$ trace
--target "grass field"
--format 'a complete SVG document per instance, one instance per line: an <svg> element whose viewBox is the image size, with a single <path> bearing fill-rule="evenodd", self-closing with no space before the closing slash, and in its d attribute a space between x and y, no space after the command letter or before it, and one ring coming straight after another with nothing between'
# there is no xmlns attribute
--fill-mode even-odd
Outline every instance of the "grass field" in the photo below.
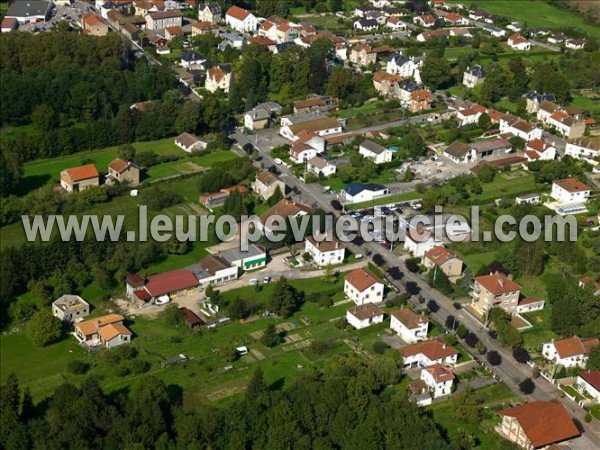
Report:
<svg viewBox="0 0 600 450"><path fill-rule="evenodd" d="M455 436L462 430L472 434L478 441L476 448L485 449L501 448L504 441L502 437L494 431L494 426L499 423L499 419L492 405L496 408L502 405L507 405L509 401L514 398L514 394L504 383L489 386L476 391L475 395L478 396L483 407L482 418L479 422L475 423L466 422L457 418L454 413L455 404L452 399L429 406L425 409L431 412L436 422L440 424L450 439Z"/></svg>
<svg viewBox="0 0 600 450"><path fill-rule="evenodd" d="M531 51L527 52L520 51L516 51L511 48L506 46L502 46L503 52L498 54L498 60L501 62L505 62L515 55L521 56L525 62L535 62L557 60L560 58L560 53L534 46ZM455 59L464 54L470 54L478 51L470 46L463 46L459 47L450 47L445 50L444 56L449 59ZM479 59L479 63L485 66L489 65L492 61L492 56L479 51Z"/></svg>
<svg viewBox="0 0 600 450"><path fill-rule="evenodd" d="M559 8L549 4L544 0L473 0L467 3L473 5L495 15L506 17L517 21L524 22L530 27L549 29L559 29L563 27L571 27L578 28L586 32L593 37L600 38L600 28L586 22L582 16L569 10ZM457 2L465 4L462 0L450 0L451 3Z"/></svg>
<svg viewBox="0 0 600 450"><path fill-rule="evenodd" d="M59 184L60 172L65 169L83 164L94 163L99 172L107 171L108 164L117 157L119 150L118 146L104 149L87 151L69 155L29 162L24 165L24 174L19 191L23 194L47 184ZM172 137L163 140L144 142L138 142L133 144L137 152L150 151L162 156L169 155L183 156L183 158L179 160L157 165L148 169L143 180L156 179L177 174L186 169L186 164L192 162L200 166L209 166L217 162L235 159L237 155L228 151L217 151L207 155L190 157L175 145Z"/></svg>
<svg viewBox="0 0 600 450"><path fill-rule="evenodd" d="M147 374L136 376L117 376L117 368L103 360L103 352L87 353L77 346L73 337L68 336L58 343L42 348L33 347L22 330L0 338L1 380L5 380L8 373L15 372L23 384L30 387L35 400L39 400L50 394L55 387L66 381L79 383L84 377L70 374L65 370L69 361L79 359L92 365L89 374L98 377L108 393L125 388L136 379L151 374L164 380L169 384L175 383L185 388L185 404L193 404L207 399L217 401L241 392L255 367L264 367L267 382L281 386L286 385L298 374L310 372L330 355L351 351L343 341L356 335L337 329L331 320L343 316L348 305L342 305L325 309L315 303L305 303L299 312L286 319L262 318L256 317L247 321L235 321L213 330L206 330L199 336L184 329L167 325L159 319L130 318L128 325L135 334L133 343L139 350L138 358L151 362L151 369ZM269 348L260 343L255 332L263 330L270 322L286 325L288 341L276 347ZM266 285L258 294L253 286L223 293L228 298L251 296L265 302L273 286ZM253 352L232 363L225 362L219 350L246 344ZM319 279L290 280L292 285L308 293L323 289L323 282ZM182 353L193 359L184 366L160 368L160 360ZM308 345L314 340L327 341L333 343L327 353L315 355ZM382 330L373 328L357 332L361 342L372 342ZM337 283L329 286L342 292L343 279L339 278ZM223 369L232 364L232 371Z"/></svg>
<svg viewBox="0 0 600 450"><path fill-rule="evenodd" d="M592 114L596 115L600 115L600 93L597 93L595 98L591 98L581 95L573 95L572 104L583 109L588 111Z"/></svg>
<svg viewBox="0 0 600 450"><path fill-rule="evenodd" d="M379 205L383 205L406 201L412 200L420 198L422 194L416 191L412 191L410 192L400 193L378 198L374 200L370 201L357 203L345 206L347 210L355 210Z"/></svg>

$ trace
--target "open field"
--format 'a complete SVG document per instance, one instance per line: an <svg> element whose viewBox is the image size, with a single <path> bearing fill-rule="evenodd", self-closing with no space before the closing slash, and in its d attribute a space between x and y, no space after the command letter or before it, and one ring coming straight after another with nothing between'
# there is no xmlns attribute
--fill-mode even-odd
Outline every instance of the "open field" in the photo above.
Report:
<svg viewBox="0 0 600 450"><path fill-rule="evenodd" d="M523 58L524 61L532 63L536 62L558 60L560 57L560 53L534 46L532 48L530 52L516 51L507 46L502 46L503 52L497 54L499 62L506 62L512 57L517 55ZM470 46L463 46L459 47L450 47L445 49L444 56L449 59L455 59L462 55L471 54L475 52L479 52L479 63L485 66L489 65L492 61L492 55L489 55L475 49Z"/></svg>
<svg viewBox="0 0 600 450"><path fill-rule="evenodd" d="M580 28L591 36L598 38L600 37L600 28L591 24L586 22L582 16L572 11L551 5L546 0L473 0L468 3L484 10L492 14L501 16L527 23L529 27L532 27L557 30L564 27ZM451 3L463 3L462 0L450 0Z"/></svg>
<svg viewBox="0 0 600 450"><path fill-rule="evenodd" d="M127 366L130 362L110 363L105 360L105 351L88 353L76 345L73 336L66 336L62 341L44 348L35 348L22 331L0 337L1 379L5 380L8 373L15 372L23 384L30 387L35 400L39 400L50 394L54 388L65 381L78 383L85 377L69 374L66 368L69 361L76 359L87 362L91 367L89 374L100 378L103 388L110 392L125 388L135 379L151 374L169 383L176 383L185 389L187 404L208 400L219 401L242 392L254 366L262 366L268 382L278 386L287 385L297 374L310 372L328 356L351 351L343 341L355 335L336 328L331 320L343 316L348 305L342 305L325 309L315 303L305 303L301 309L290 318L282 319L255 317L245 321L236 321L212 330L203 330L202 334L189 333L186 328L167 325L159 319L129 318L128 325L135 334L133 345L139 349L139 358L151 363L150 371L141 375L117 375L118 366ZM273 348L266 347L254 338L272 321L286 330L287 341ZM265 302L272 286L265 286L258 294L253 286L223 293L228 298L251 296ZM226 362L220 351L245 344L252 352L233 363ZM193 360L182 366L160 368L160 361L181 353L185 354ZM323 283L314 279L289 281L293 285L308 293L322 289ZM332 342L330 349L323 354L313 354L309 344L315 340ZM359 331L360 341L371 342L382 330L378 327ZM328 286L342 291L342 279ZM223 370L228 365L234 366L230 371Z"/></svg>
<svg viewBox="0 0 600 450"><path fill-rule="evenodd" d="M355 210L379 205L383 205L406 201L412 200L420 198L422 194L416 191L412 191L410 192L400 193L378 198L371 201L363 202L347 205L345 209L351 210Z"/></svg>

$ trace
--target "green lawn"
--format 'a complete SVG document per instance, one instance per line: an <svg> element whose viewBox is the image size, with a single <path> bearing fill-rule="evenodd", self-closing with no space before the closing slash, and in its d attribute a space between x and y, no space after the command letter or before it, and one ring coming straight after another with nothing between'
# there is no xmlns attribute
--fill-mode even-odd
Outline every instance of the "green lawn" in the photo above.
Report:
<svg viewBox="0 0 600 450"><path fill-rule="evenodd" d="M452 398L426 407L433 415L434 420L445 430L451 440L461 429L474 435L478 442L476 448L485 449L489 449L500 448L504 443L503 438L494 430L494 426L499 423L499 418L490 406L494 405L496 408L500 405L507 405L515 396L505 384L501 383L485 387L475 392L482 402L482 419L476 423L472 423L466 422L457 418L454 413L455 406Z"/></svg>
<svg viewBox="0 0 600 450"><path fill-rule="evenodd" d="M497 54L499 62L505 62L515 55L521 56L525 62L529 61L531 63L543 61L558 60L560 57L560 53L534 46L530 52L516 51L506 46L502 46L503 51ZM458 59L461 55L470 54L475 52L479 52L479 63L485 66L489 65L492 61L492 56L477 50L469 46L462 46L460 47L448 47L445 51L444 56L449 59Z"/></svg>
<svg viewBox="0 0 600 450"><path fill-rule="evenodd" d="M0 338L1 360L0 374L2 382L10 372L15 372L24 386L29 386L36 401L45 397L64 381L79 383L84 377L69 374L66 369L68 361L75 359L86 361L91 365L89 375L98 376L105 391L112 392L128 387L134 380L151 374L164 380L169 384L176 383L185 389L185 404L190 405L205 400L221 401L240 392L255 368L259 366L264 369L267 382L288 385L297 374L309 372L320 365L328 356L351 351L342 339L351 339L355 335L336 328L331 320L344 315L348 305L342 305L325 309L315 303L305 303L299 312L287 319L261 318L245 321L234 321L212 330L205 330L201 335L193 334L182 328L176 328L165 324L160 320L141 317L130 318L127 324L135 334L133 343L139 350L138 358L151 362L151 370L146 374L135 376L117 376L116 368L102 359L105 351L88 353L77 346L72 336L66 336L61 342L42 348L34 347L22 331ZM267 348L252 336L254 332L262 330L271 322L287 324L289 341L273 348ZM233 363L227 363L218 351L240 345L246 345L257 353L246 356ZM251 296L265 302L272 287L267 285L259 292L250 287L224 293L225 298ZM290 280L292 285L308 293L324 289L321 279ZM161 369L159 360L183 353L193 359L187 365ZM308 346L312 340L328 341L333 344L325 354L315 355ZM376 338L381 329L359 331L361 345ZM340 290L333 300L341 299L342 277L336 283L327 286ZM224 371L227 365L232 365L234 370Z"/></svg>
<svg viewBox="0 0 600 450"><path fill-rule="evenodd" d="M523 194L535 192L537 188L533 174L521 170L506 172L497 174L492 183L482 183L483 192L480 196L473 197L477 204L491 203L499 198L512 198Z"/></svg>
<svg viewBox="0 0 600 450"><path fill-rule="evenodd" d="M363 202L347 205L346 209L351 210L355 210L379 205L383 205L412 200L420 198L422 194L416 191L402 193L389 195L390 196L381 197L371 201Z"/></svg>
<svg viewBox="0 0 600 450"><path fill-rule="evenodd" d="M529 27L534 27L548 29L558 29L562 27L573 27L578 28L597 38L600 38L600 28L591 24L586 22L582 16L569 10L556 7L543 0L472 0L467 4L474 5L492 14L499 15L510 19L527 23ZM466 3L461 0L448 0L451 2Z"/></svg>
<svg viewBox="0 0 600 450"><path fill-rule="evenodd" d="M581 95L577 95L573 94L572 104L585 110L593 114L600 115L600 92L593 98L589 98L585 96Z"/></svg>
<svg viewBox="0 0 600 450"><path fill-rule="evenodd" d="M590 407L590 412L593 417L600 421L600 405L594 405Z"/></svg>
<svg viewBox="0 0 600 450"><path fill-rule="evenodd" d="M382 107L382 101L373 101L375 102L366 103L358 107L352 107L343 109L335 112L335 116L342 118L351 118L355 117L360 114L369 115L381 111Z"/></svg>
<svg viewBox="0 0 600 450"><path fill-rule="evenodd" d="M550 326L551 309L550 305L546 301L545 310L523 314L523 317L533 325L533 327L522 332L522 334L525 344L525 348L531 351L540 351L543 343L548 342L559 337L555 333L551 331Z"/></svg>

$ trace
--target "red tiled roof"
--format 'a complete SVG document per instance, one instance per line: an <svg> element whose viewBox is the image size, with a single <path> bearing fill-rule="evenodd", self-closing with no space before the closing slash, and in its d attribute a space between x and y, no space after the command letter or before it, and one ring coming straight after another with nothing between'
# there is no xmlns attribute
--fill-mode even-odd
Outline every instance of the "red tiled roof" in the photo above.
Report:
<svg viewBox="0 0 600 450"><path fill-rule="evenodd" d="M208 72L209 76L217 82L217 83L221 81L226 75L226 74L223 70L218 67L214 67L210 68Z"/></svg>
<svg viewBox="0 0 600 450"><path fill-rule="evenodd" d="M145 287L148 292L154 297L155 297L187 289L198 286L199 282L195 275L191 271L184 269L177 269L148 277Z"/></svg>
<svg viewBox="0 0 600 450"><path fill-rule="evenodd" d="M343 249L344 247L339 241L334 238L330 238L328 239L324 238L318 241L312 236L310 236L306 239L321 252L330 252L336 250Z"/></svg>
<svg viewBox="0 0 600 450"><path fill-rule="evenodd" d="M527 147L536 151L541 152L545 151L551 145L546 142L540 139L537 139L537 138L532 140L527 143Z"/></svg>
<svg viewBox="0 0 600 450"><path fill-rule="evenodd" d="M227 10L226 15L230 16L238 20L242 21L251 14L250 13L250 12L244 9L237 6L232 6Z"/></svg>
<svg viewBox="0 0 600 450"><path fill-rule="evenodd" d="M596 370L596 371L587 370L589 371L583 371L578 373L579 378L580 377L593 387L595 389L599 391L600 391L600 371Z"/></svg>
<svg viewBox="0 0 600 450"><path fill-rule="evenodd" d="M544 300L539 298L533 297L529 297L519 300L518 304L519 306L544 302Z"/></svg>
<svg viewBox="0 0 600 450"><path fill-rule="evenodd" d="M519 291L522 287L516 283L504 274L500 273L489 275L477 277L476 276L475 281L488 291L495 295L515 291Z"/></svg>
<svg viewBox="0 0 600 450"><path fill-rule="evenodd" d="M427 316L423 315L418 315L409 309L403 309L392 312L391 315L398 320L409 329L415 329L428 322Z"/></svg>
<svg viewBox="0 0 600 450"><path fill-rule="evenodd" d="M166 27L166 32L168 32L170 36L178 35L183 33L183 30L181 26L169 26L171 27Z"/></svg>
<svg viewBox="0 0 600 450"><path fill-rule="evenodd" d="M4 18L2 21L0 26L4 29L9 28L15 28L17 24L17 19L13 18Z"/></svg>
<svg viewBox="0 0 600 450"><path fill-rule="evenodd" d="M435 246L424 254L424 258L428 259L432 262L437 265L441 265L447 262L447 261L456 257L456 255L444 247L442 246Z"/></svg>
<svg viewBox="0 0 600 450"><path fill-rule="evenodd" d="M594 347L599 344L599 340L595 338L584 338L582 339L577 336L554 341L554 346L560 358L566 358L579 355L586 355Z"/></svg>
<svg viewBox="0 0 600 450"><path fill-rule="evenodd" d="M118 158L114 160L109 164L109 168L110 168L119 173L123 172L129 167L129 163L123 160L123 159Z"/></svg>
<svg viewBox="0 0 600 450"><path fill-rule="evenodd" d="M566 190L569 192L580 192L589 191L590 187L578 180L573 178L569 178L561 180L555 180L553 183Z"/></svg>
<svg viewBox="0 0 600 450"><path fill-rule="evenodd" d="M566 410L561 404L557 402L535 401L524 405L506 409L498 412L499 415L513 417L517 420L523 431L533 446L536 448L563 441L579 436L580 432Z"/></svg>
<svg viewBox="0 0 600 450"><path fill-rule="evenodd" d="M99 177L99 173L93 164L88 164L86 165L65 169L70 178L74 182L84 180L92 178Z"/></svg>
<svg viewBox="0 0 600 450"><path fill-rule="evenodd" d="M200 21L193 24L192 27L201 30L209 30L218 28L217 26L210 22L204 21Z"/></svg>
<svg viewBox="0 0 600 450"><path fill-rule="evenodd" d="M423 370L429 373L433 378L436 383L440 383L455 379L455 377L452 371L448 368L440 364L434 364L427 367Z"/></svg>
<svg viewBox="0 0 600 450"><path fill-rule="evenodd" d="M434 339L410 345L399 349L400 353L405 357L413 356L419 354L425 355L429 360L433 361L459 354L451 345L450 345L438 339Z"/></svg>
<svg viewBox="0 0 600 450"><path fill-rule="evenodd" d="M353 307L347 310L351 315L355 316L358 320L363 320L379 316L384 314L383 310L374 304L372 303L368 303Z"/></svg>
<svg viewBox="0 0 600 450"><path fill-rule="evenodd" d="M527 43L528 41L518 33L514 33L507 39L512 42L513 45L524 43Z"/></svg>
<svg viewBox="0 0 600 450"><path fill-rule="evenodd" d="M382 281L368 270L363 268L358 268L346 275L345 280L360 292L365 290L373 285L377 283L382 283Z"/></svg>
<svg viewBox="0 0 600 450"><path fill-rule="evenodd" d="M418 101L430 101L431 99L431 93L427 90L416 90L411 93L411 100Z"/></svg>
<svg viewBox="0 0 600 450"><path fill-rule="evenodd" d="M269 46L276 45L276 42L272 40L265 36L255 36L248 39L248 43L255 44L261 46Z"/></svg>

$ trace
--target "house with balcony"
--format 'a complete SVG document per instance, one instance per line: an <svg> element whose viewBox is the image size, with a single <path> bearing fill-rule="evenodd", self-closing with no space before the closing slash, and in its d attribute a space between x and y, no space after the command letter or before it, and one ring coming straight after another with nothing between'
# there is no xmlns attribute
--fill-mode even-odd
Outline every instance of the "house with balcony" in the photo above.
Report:
<svg viewBox="0 0 600 450"><path fill-rule="evenodd" d="M548 360L567 368L572 367L584 367L587 363L589 354L592 349L599 344L598 338L581 338L577 336L572 337L556 340L543 344L542 349L542 355Z"/></svg>
<svg viewBox="0 0 600 450"><path fill-rule="evenodd" d="M400 348L399 351L403 357L404 367L409 368L421 367L422 368L430 366L434 364L440 364L451 367L457 364L458 351L453 347L440 338L436 338L427 341L423 341Z"/></svg>
<svg viewBox="0 0 600 450"><path fill-rule="evenodd" d="M358 268L346 275L344 285L344 294L356 304L361 305L368 303L382 303L384 296L384 285L382 281L368 270L363 268Z"/></svg>
<svg viewBox="0 0 600 450"><path fill-rule="evenodd" d="M521 287L509 277L500 272L479 277L475 277L470 291L471 301L470 306L479 314L483 317L487 317L491 308L500 308L512 315L517 314L517 308Z"/></svg>
<svg viewBox="0 0 600 450"><path fill-rule="evenodd" d="M329 238L325 236L319 237L318 239L313 236L309 236L305 242L305 252L309 254L318 267L341 264L343 262L345 255L345 249L344 245L334 238Z"/></svg>
<svg viewBox="0 0 600 450"><path fill-rule="evenodd" d="M426 339L428 331L429 321L427 316L421 314L417 314L409 309L401 309L391 313L391 321L390 328L397 333L402 340L407 343L413 343L422 341Z"/></svg>
<svg viewBox="0 0 600 450"><path fill-rule="evenodd" d="M584 203L588 201L591 193L591 188L584 183L574 178L569 178L561 180L555 180L552 185L551 196L559 202L562 203Z"/></svg>
<svg viewBox="0 0 600 450"><path fill-rule="evenodd" d="M455 377L452 371L447 367L441 364L433 364L421 370L420 378L426 385L432 397L437 398L451 394Z"/></svg>

